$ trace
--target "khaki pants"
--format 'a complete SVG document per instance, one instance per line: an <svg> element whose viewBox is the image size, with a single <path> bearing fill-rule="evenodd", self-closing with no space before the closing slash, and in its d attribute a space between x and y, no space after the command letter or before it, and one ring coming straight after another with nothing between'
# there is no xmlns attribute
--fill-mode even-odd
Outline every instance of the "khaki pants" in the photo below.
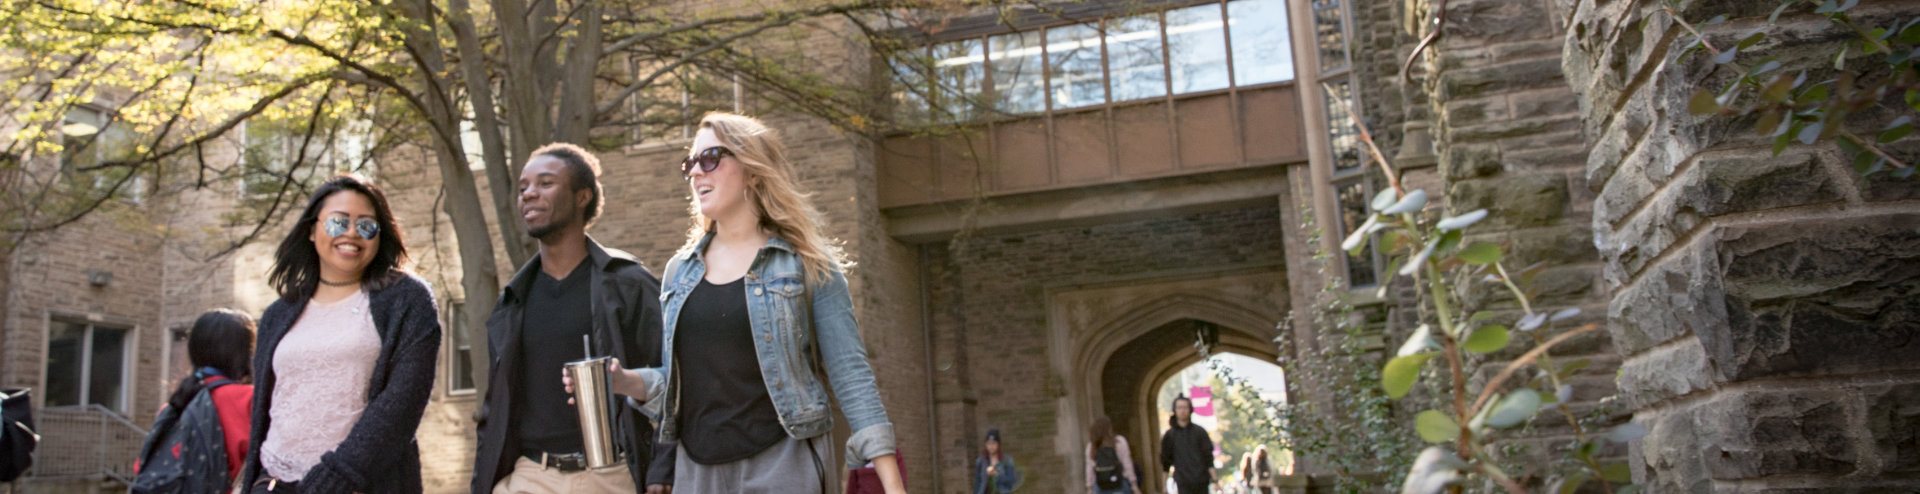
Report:
<svg viewBox="0 0 1920 494"><path fill-rule="evenodd" d="M617 493L622 494L638 492L624 462L606 467L568 472L544 466L522 456L516 460L513 472L494 485L493 494Z"/></svg>

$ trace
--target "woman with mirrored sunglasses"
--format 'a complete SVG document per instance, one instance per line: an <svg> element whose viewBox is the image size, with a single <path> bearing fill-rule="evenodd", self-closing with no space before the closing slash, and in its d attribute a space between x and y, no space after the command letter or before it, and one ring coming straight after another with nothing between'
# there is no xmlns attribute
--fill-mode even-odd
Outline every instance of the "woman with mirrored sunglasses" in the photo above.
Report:
<svg viewBox="0 0 1920 494"><path fill-rule="evenodd" d="M415 436L432 388L442 331L430 286L404 269L408 257L397 222L381 189L358 176L342 175L320 185L278 248L269 281L280 296L260 317L253 365L255 382L249 458L241 478L246 493L419 493L422 489L420 458Z"/></svg>

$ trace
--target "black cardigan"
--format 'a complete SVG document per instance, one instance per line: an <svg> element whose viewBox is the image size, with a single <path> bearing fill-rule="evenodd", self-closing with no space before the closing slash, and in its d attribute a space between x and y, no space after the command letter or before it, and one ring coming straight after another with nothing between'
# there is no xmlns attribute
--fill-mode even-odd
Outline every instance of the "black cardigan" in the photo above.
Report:
<svg viewBox="0 0 1920 494"><path fill-rule="evenodd" d="M418 445L415 436L433 387L441 336L441 330L432 289L416 276L394 273L384 280L368 284L369 305L381 345L368 388L366 408L345 439L299 481L302 493L417 493L423 491ZM270 412L275 381L272 363L277 345L303 312L308 300L282 298L268 307L259 321L254 364L254 393L249 454L241 479L249 486L265 476L258 454L271 426Z"/></svg>

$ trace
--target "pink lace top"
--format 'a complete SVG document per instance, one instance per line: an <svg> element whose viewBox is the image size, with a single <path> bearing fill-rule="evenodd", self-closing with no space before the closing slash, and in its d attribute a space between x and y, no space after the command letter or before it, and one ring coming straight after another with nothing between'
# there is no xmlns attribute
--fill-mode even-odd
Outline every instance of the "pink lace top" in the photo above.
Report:
<svg viewBox="0 0 1920 494"><path fill-rule="evenodd" d="M297 481L346 438L365 408L367 389L381 346L365 292L356 293L329 305L312 301L276 347L272 364L276 378L269 412L272 425L261 447L260 460L267 474L284 481Z"/></svg>

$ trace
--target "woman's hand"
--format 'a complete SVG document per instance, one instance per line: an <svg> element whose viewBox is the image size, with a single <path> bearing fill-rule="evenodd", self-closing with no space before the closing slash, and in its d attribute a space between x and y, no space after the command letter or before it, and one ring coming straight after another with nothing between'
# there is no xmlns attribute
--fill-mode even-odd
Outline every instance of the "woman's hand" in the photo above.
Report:
<svg viewBox="0 0 1920 494"><path fill-rule="evenodd" d="M620 367L618 358L609 359L607 371L609 382L609 386L613 392L631 397L636 401L644 403L647 394L645 378L636 371ZM562 374L564 391L570 395L574 392L570 377L564 370ZM570 396L567 403L574 405L574 401Z"/></svg>

